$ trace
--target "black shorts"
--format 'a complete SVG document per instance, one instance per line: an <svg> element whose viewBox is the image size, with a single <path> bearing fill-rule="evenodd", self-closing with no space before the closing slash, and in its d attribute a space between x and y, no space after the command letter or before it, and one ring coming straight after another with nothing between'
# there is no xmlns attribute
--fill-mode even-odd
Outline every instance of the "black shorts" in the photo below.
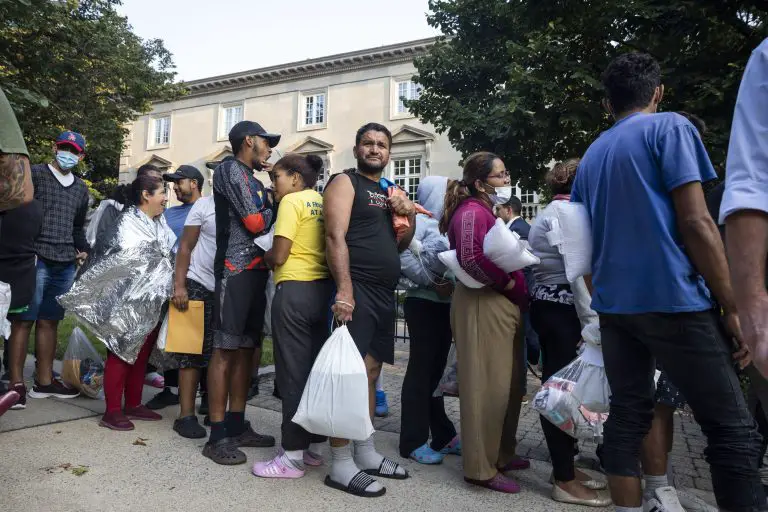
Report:
<svg viewBox="0 0 768 512"><path fill-rule="evenodd" d="M246 270L235 275L221 278L216 280L215 299L213 314L213 347L226 350L234 350L242 348L252 348L261 346L263 328L266 305L266 287L269 274L268 270Z"/></svg>
<svg viewBox="0 0 768 512"><path fill-rule="evenodd" d="M394 365L395 306L394 290L379 286L357 282L353 282L353 290L355 306L352 316L352 321L347 324L350 333L358 348L363 356L367 354L377 361Z"/></svg>

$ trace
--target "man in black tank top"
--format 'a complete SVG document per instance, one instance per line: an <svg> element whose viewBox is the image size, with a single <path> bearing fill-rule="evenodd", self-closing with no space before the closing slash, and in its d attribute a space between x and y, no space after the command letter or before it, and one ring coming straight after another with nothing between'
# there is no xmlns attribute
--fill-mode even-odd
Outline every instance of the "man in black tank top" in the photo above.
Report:
<svg viewBox="0 0 768 512"><path fill-rule="evenodd" d="M350 333L363 356L368 371L370 412L373 420L375 400L375 384L384 362L394 363L394 330L395 312L394 293L400 273L399 253L409 246L413 236L415 223L415 208L412 202L402 197L389 198L380 181L389 160L392 138L388 128L371 122L357 131L354 152L358 167L335 176L329 181L324 194L324 211L327 261L338 290L331 310L338 320L347 323ZM333 465L325 484L356 495L381 496L385 489L367 475L398 479L407 479L408 473L396 463L381 456L373 446L372 438L354 443L354 459L350 458L348 440L331 438ZM409 216L410 229L398 243L392 224L392 214Z"/></svg>

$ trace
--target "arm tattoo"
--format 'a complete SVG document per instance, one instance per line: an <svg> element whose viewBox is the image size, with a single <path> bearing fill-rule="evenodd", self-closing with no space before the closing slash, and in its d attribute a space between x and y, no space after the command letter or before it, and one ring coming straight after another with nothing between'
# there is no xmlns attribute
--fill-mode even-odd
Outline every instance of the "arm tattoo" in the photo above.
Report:
<svg viewBox="0 0 768 512"><path fill-rule="evenodd" d="M29 160L25 155L0 153L0 211L14 208L22 204L25 196L24 184L25 180L25 174L29 172Z"/></svg>

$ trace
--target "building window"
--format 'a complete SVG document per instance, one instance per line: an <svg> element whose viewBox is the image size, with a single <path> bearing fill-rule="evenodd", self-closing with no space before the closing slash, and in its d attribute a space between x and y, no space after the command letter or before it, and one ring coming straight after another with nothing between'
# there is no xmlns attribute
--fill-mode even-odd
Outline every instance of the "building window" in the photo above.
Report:
<svg viewBox="0 0 768 512"><path fill-rule="evenodd" d="M417 196L417 191L420 181L422 169L422 159L419 157L409 157L407 158L401 158L393 159L393 181L407 192L410 199L415 201Z"/></svg>
<svg viewBox="0 0 768 512"><path fill-rule="evenodd" d="M302 128L320 128L326 126L327 116L327 104L325 91L320 93L302 94L300 102L300 110L299 114Z"/></svg>
<svg viewBox="0 0 768 512"><path fill-rule="evenodd" d="M327 177L330 176L329 163L329 159L327 153L314 153L322 159L323 163L323 167L321 171L318 176L318 179L313 189L322 194L326 183Z"/></svg>
<svg viewBox="0 0 768 512"><path fill-rule="evenodd" d="M220 114L220 127L219 138L220 140L227 139L230 131L234 125L243 120L243 104L236 104L234 105L226 105L221 107Z"/></svg>
<svg viewBox="0 0 768 512"><path fill-rule="evenodd" d="M169 144L170 136L170 116L153 118L151 137L152 146L164 146Z"/></svg>
<svg viewBox="0 0 768 512"><path fill-rule="evenodd" d="M406 80L397 82L397 97L398 101L397 110L397 114L408 114L409 112L405 104L404 100L415 100L419 98L422 91L422 87L411 80Z"/></svg>
<svg viewBox="0 0 768 512"><path fill-rule="evenodd" d="M536 195L534 191L520 189L520 199L523 204L530 204L536 202Z"/></svg>

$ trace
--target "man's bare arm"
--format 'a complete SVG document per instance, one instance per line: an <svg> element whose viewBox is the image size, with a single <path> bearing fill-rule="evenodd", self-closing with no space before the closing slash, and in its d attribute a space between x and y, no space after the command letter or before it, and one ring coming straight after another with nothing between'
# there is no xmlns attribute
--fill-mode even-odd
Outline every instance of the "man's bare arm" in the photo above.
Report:
<svg viewBox="0 0 768 512"><path fill-rule="evenodd" d="M186 285L186 280L191 260L192 253L198 241L201 230L201 226L184 226L176 257L174 273L174 292L172 300L177 308L182 311L186 310L188 306L188 291Z"/></svg>
<svg viewBox="0 0 768 512"><path fill-rule="evenodd" d="M12 209L32 201L34 196L34 191L31 176L31 171L28 156L17 154L0 153L0 211Z"/></svg>
<svg viewBox="0 0 768 512"><path fill-rule="evenodd" d="M768 252L768 216L765 212L753 210L743 210L729 216L726 220L726 241L729 260L735 263L731 270L733 286L736 292L735 297L737 304L750 302L756 298L766 295L765 279L766 275L765 265Z"/></svg>
<svg viewBox="0 0 768 512"><path fill-rule="evenodd" d="M349 264L349 253L346 241L346 236L349 225L355 193L350 178L344 174L334 179L325 190L323 212L326 235L326 258L331 273L336 283L337 291L336 302L343 302L342 306L351 305L347 308L337 308L338 304L334 306L338 318L343 321L351 320L351 314L354 307L354 299ZM348 309L348 314L339 314L338 309Z"/></svg>
<svg viewBox="0 0 768 512"><path fill-rule="evenodd" d="M719 232L708 211L702 187L700 182L690 182L675 189L671 192L676 213L678 226L688 255L697 271L701 274L720 305L726 314L733 314L737 312L730 280L730 274L723 244Z"/></svg>

